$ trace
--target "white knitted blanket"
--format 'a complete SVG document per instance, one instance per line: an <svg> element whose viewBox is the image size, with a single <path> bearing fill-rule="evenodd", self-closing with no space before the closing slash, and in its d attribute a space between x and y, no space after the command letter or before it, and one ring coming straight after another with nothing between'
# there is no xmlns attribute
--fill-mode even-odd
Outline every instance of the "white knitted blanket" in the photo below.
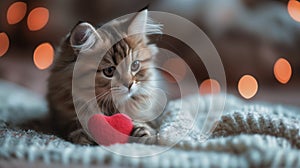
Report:
<svg viewBox="0 0 300 168"><path fill-rule="evenodd" d="M33 130L25 130L17 126L26 120L39 117L45 115L47 110L45 101L39 97L19 87L7 82L0 81L0 123L0 167L5 167L1 160L24 160L30 162L40 162L51 165L77 165L87 166L104 165L114 167L120 166L127 167L300 167L300 111L298 108L279 105L274 105L262 103L246 103L232 96L227 96L224 112L220 118L217 126L208 140L204 141L201 135L201 130L200 126L204 119L200 117L192 129L190 129L189 124L194 119L192 114L189 114L189 108L183 109L177 107L178 101L173 101L168 105L166 114L162 117L160 131L160 145L126 144L118 144L105 148L98 146L82 146L73 144L63 140L53 135L40 133ZM207 111L211 97L205 96L198 99L191 97L186 98L184 104L188 105L193 103L193 99L201 102L200 111ZM149 154L149 152L155 155L144 157L132 157L116 154L117 153L125 153L128 155L142 155ZM174 142L174 138L181 141L170 149L165 146ZM191 130L183 136L182 132L186 133L187 128ZM218 101L212 103L218 105Z"/></svg>

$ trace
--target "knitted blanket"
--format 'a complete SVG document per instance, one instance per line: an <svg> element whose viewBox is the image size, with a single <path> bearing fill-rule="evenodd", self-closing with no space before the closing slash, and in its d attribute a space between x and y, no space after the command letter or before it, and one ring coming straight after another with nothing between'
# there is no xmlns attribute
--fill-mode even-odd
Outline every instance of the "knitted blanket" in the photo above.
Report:
<svg viewBox="0 0 300 168"><path fill-rule="evenodd" d="M43 116L47 115L47 107L44 99L16 85L2 81L0 83L0 167L5 167L17 160L27 162L41 166L44 165L52 167L63 166L89 166L134 167L300 167L300 112L299 108L280 105L275 105L264 103L247 103L240 100L233 96L227 96L223 113L218 120L218 124L209 137L203 137L203 131L201 123L203 123L203 118L197 117L194 125L190 129L190 122L194 120L193 115L189 111L192 106L188 108L182 108L178 107L178 100L173 101L168 104L165 115L161 118L160 137L160 145L126 144L116 144L108 147L94 146L84 146L76 145L59 138L54 135L42 133L31 129L27 130L21 127L22 123L32 119L38 119ZM196 100L200 102L199 111L206 111L210 108L211 96L198 97L190 96L183 101L183 104L190 105ZM219 99L214 99L213 107L218 106ZM169 148L168 144L174 144L174 146ZM144 157L129 157L131 156L146 156ZM174 143L174 139L180 142Z"/></svg>

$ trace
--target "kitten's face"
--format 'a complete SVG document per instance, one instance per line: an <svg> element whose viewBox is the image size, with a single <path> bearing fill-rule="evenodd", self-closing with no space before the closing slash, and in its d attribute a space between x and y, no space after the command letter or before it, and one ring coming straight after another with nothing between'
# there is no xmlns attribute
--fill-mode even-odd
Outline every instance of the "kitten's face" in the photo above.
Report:
<svg viewBox="0 0 300 168"><path fill-rule="evenodd" d="M158 98L153 90L158 88L157 74L154 67L153 57L153 53L146 44L141 43L137 46L130 46L130 42L123 40L114 45L112 49L105 55L98 68L95 81L95 87L96 95L99 96L98 101L99 107L108 115L120 112L127 114L132 117L140 119L150 114L144 114L150 112Z"/></svg>
<svg viewBox="0 0 300 168"><path fill-rule="evenodd" d="M135 120L150 120L156 118L156 109L159 105L159 98L160 94L158 82L158 74L155 70L154 59L157 50L154 45L149 45L145 34L141 34L133 36L127 36L127 34L134 34L134 32L145 32L148 30L136 30L136 27L146 29L147 23L147 16L141 12L136 17L129 26L128 31L123 31L119 28L120 24L116 23L113 27L106 30L99 29L97 30L87 23L82 23L76 26L71 35L70 39L71 44L78 53L78 56L82 58L88 58L89 56L96 57L107 48L109 48L103 57L96 71L95 84L95 88L89 88L95 90L98 105L104 114L111 115L120 112L128 115ZM124 36L126 37L114 44L112 39L117 34ZM88 67L90 66L84 66L83 72L89 72Z"/></svg>

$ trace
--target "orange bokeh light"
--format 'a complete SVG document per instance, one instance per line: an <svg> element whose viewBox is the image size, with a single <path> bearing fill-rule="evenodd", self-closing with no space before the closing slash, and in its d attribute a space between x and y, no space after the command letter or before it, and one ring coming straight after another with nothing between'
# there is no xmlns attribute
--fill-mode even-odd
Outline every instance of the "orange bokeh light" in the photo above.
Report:
<svg viewBox="0 0 300 168"><path fill-rule="evenodd" d="M213 79L206 79L206 80L202 82L199 88L200 95L201 94L203 95L208 94L216 94L220 93L221 89L219 82Z"/></svg>
<svg viewBox="0 0 300 168"><path fill-rule="evenodd" d="M247 99L249 99L253 97L257 93L258 89L258 84L256 80L253 76L249 75L244 75L239 81L238 86L238 90L242 97L243 97Z"/></svg>
<svg viewBox="0 0 300 168"><path fill-rule="evenodd" d="M163 67L167 69L169 71L168 73L172 76L167 76L167 79L168 81L173 83L177 81L174 79L178 79L176 80L181 81L185 76L187 71L186 67L187 68L185 63L182 59L178 58L170 58L172 59L168 59L164 64Z"/></svg>
<svg viewBox="0 0 300 168"><path fill-rule="evenodd" d="M15 24L21 21L25 16L27 10L27 6L26 3L22 2L16 2L12 4L11 4L8 9L7 12L7 20L9 24Z"/></svg>
<svg viewBox="0 0 300 168"><path fill-rule="evenodd" d="M34 63L36 66L38 68L42 70L48 68L53 62L54 54L54 50L51 44L49 43L43 43L36 47L36 48L33 55Z"/></svg>
<svg viewBox="0 0 300 168"><path fill-rule="evenodd" d="M288 12L292 18L296 21L300 22L300 2L296 0L289 0L287 8L288 10Z"/></svg>
<svg viewBox="0 0 300 168"><path fill-rule="evenodd" d="M285 84L290 80L292 73L292 69L290 64L286 59L282 58L281 58L279 59L278 59L274 65L274 73L275 77L280 83Z"/></svg>
<svg viewBox="0 0 300 168"><path fill-rule="evenodd" d="M0 32L0 57L4 55L8 50L9 48L9 39L6 33L2 32L1 34Z"/></svg>
<svg viewBox="0 0 300 168"><path fill-rule="evenodd" d="M48 22L49 18L49 13L48 9L47 9L43 7L38 7L34 9L29 13L27 20L27 25L30 31L35 31L42 29Z"/></svg>

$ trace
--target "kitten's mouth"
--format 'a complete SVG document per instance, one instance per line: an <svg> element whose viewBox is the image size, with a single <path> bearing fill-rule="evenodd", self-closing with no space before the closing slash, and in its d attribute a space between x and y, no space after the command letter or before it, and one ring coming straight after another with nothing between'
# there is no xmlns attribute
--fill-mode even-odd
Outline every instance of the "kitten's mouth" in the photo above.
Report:
<svg viewBox="0 0 300 168"><path fill-rule="evenodd" d="M136 95L136 91L131 90L127 89L125 90L124 88L124 90L116 92L113 92L112 95L113 98L116 103L127 103L131 100L135 100L136 98L135 99Z"/></svg>
<svg viewBox="0 0 300 168"><path fill-rule="evenodd" d="M137 100L137 94L136 96L135 92L131 91L128 91L128 92L124 94L124 102L128 102L133 100L133 101Z"/></svg>

